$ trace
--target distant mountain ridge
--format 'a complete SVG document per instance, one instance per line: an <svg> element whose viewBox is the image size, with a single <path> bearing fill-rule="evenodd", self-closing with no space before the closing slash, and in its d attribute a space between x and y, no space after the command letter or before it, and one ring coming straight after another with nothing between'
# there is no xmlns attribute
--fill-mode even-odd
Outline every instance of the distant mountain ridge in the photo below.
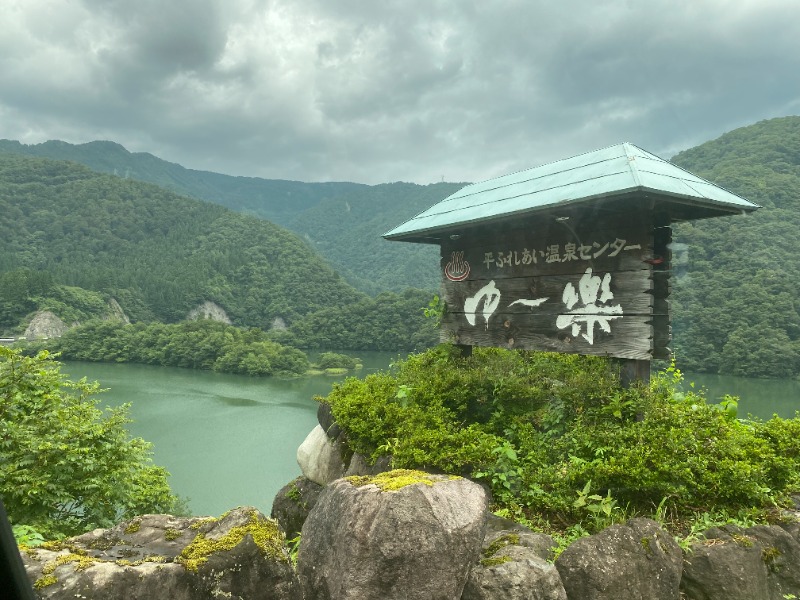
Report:
<svg viewBox="0 0 800 600"><path fill-rule="evenodd" d="M236 211L266 219L298 233L353 285L371 294L386 290L399 292L410 287L434 290L438 289L438 252L437 248L384 241L382 234L461 188L465 184L441 183L424 186L408 183L383 184L374 186L347 182L306 183L295 181L240 177L188 169L146 153L132 153L116 142L97 141L76 145L56 140L28 146L11 140L0 140L0 152L77 162L95 171L155 184L173 192L221 205Z"/></svg>
<svg viewBox="0 0 800 600"><path fill-rule="evenodd" d="M56 140L51 140L40 144L26 145L16 141L2 139L0 143L0 152L77 162L95 171L155 184L174 192L219 204L240 212L251 213L283 226L299 212L311 207L328 198L366 186L348 182L314 183L232 176L211 172L188 169L176 163L168 162L149 153L132 153L116 142L108 141L95 141L76 145Z"/></svg>

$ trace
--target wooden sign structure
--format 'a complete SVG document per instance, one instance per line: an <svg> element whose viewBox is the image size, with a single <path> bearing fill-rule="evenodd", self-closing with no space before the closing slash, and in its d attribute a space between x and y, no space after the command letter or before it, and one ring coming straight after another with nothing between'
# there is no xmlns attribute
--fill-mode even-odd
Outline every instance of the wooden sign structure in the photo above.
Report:
<svg viewBox="0 0 800 600"><path fill-rule="evenodd" d="M647 379L651 358L669 358L670 328L669 293L671 222L750 212L759 207L628 143L468 186L384 235L386 239L439 244L441 251L442 294L446 307L442 322L442 339L466 346L489 346L597 355L624 359L636 378Z"/></svg>
<svg viewBox="0 0 800 600"><path fill-rule="evenodd" d="M630 220L624 223L598 223L592 218L588 224L577 210L577 216L540 219L524 229L509 230L501 234L490 231L463 242L461 238L442 242L443 298L447 307L442 323L443 336L455 343L474 346L493 346L587 354L642 360L667 356L669 336L668 283L663 275L669 263L668 238L670 228L661 228L658 241L649 225Z"/></svg>

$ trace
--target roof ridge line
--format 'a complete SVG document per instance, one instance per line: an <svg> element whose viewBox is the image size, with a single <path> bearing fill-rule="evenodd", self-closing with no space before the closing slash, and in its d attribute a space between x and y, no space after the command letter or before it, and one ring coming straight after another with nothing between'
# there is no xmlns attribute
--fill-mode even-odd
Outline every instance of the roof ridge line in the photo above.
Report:
<svg viewBox="0 0 800 600"><path fill-rule="evenodd" d="M635 184L640 188L642 187L642 183L636 163L636 157L630 150L631 147L635 147L634 145L628 142L623 142L623 146L625 154L628 159L628 164L630 168Z"/></svg>

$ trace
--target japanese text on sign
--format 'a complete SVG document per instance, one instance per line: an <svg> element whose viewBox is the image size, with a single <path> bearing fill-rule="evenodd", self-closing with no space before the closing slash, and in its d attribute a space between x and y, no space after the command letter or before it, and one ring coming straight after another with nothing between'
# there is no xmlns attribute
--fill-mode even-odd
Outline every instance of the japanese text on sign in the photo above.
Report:
<svg viewBox="0 0 800 600"><path fill-rule="evenodd" d="M545 263L560 263L574 261L587 261L603 257L612 258L625 251L640 250L642 244L630 244L624 239L616 238L616 240L602 243L596 241L589 244L577 243L553 244L548 245L543 249L528 249L491 252L485 252L483 262L488 270L493 266L501 268L523 265L539 264L539 260Z"/></svg>

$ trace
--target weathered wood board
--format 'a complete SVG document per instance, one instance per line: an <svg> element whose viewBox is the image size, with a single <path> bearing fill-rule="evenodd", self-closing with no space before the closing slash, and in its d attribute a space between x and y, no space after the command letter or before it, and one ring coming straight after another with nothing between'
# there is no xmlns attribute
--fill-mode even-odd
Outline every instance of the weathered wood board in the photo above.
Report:
<svg viewBox="0 0 800 600"><path fill-rule="evenodd" d="M668 356L670 335L669 318L669 244L672 236L669 228L654 228L641 219L633 218L620 222L606 222L589 219L573 221L574 227L551 220L541 223L530 223L502 231L483 231L480 235L444 240L441 246L442 293L447 309L442 321L443 339L466 345L493 346L588 354L643 360Z"/></svg>
<svg viewBox="0 0 800 600"><path fill-rule="evenodd" d="M488 327L484 325L473 327L464 322L460 314L446 313L442 320L443 340L459 344L475 346L489 346L533 350L585 354L644 360L652 359L653 330L650 316L627 316L610 322L610 332L601 331L601 327L595 324L592 331L593 337L591 343L587 338L589 331L586 326L581 327L577 333L573 335L572 326L562 329L556 327L554 318L544 319L535 315L497 314L489 320Z"/></svg>

